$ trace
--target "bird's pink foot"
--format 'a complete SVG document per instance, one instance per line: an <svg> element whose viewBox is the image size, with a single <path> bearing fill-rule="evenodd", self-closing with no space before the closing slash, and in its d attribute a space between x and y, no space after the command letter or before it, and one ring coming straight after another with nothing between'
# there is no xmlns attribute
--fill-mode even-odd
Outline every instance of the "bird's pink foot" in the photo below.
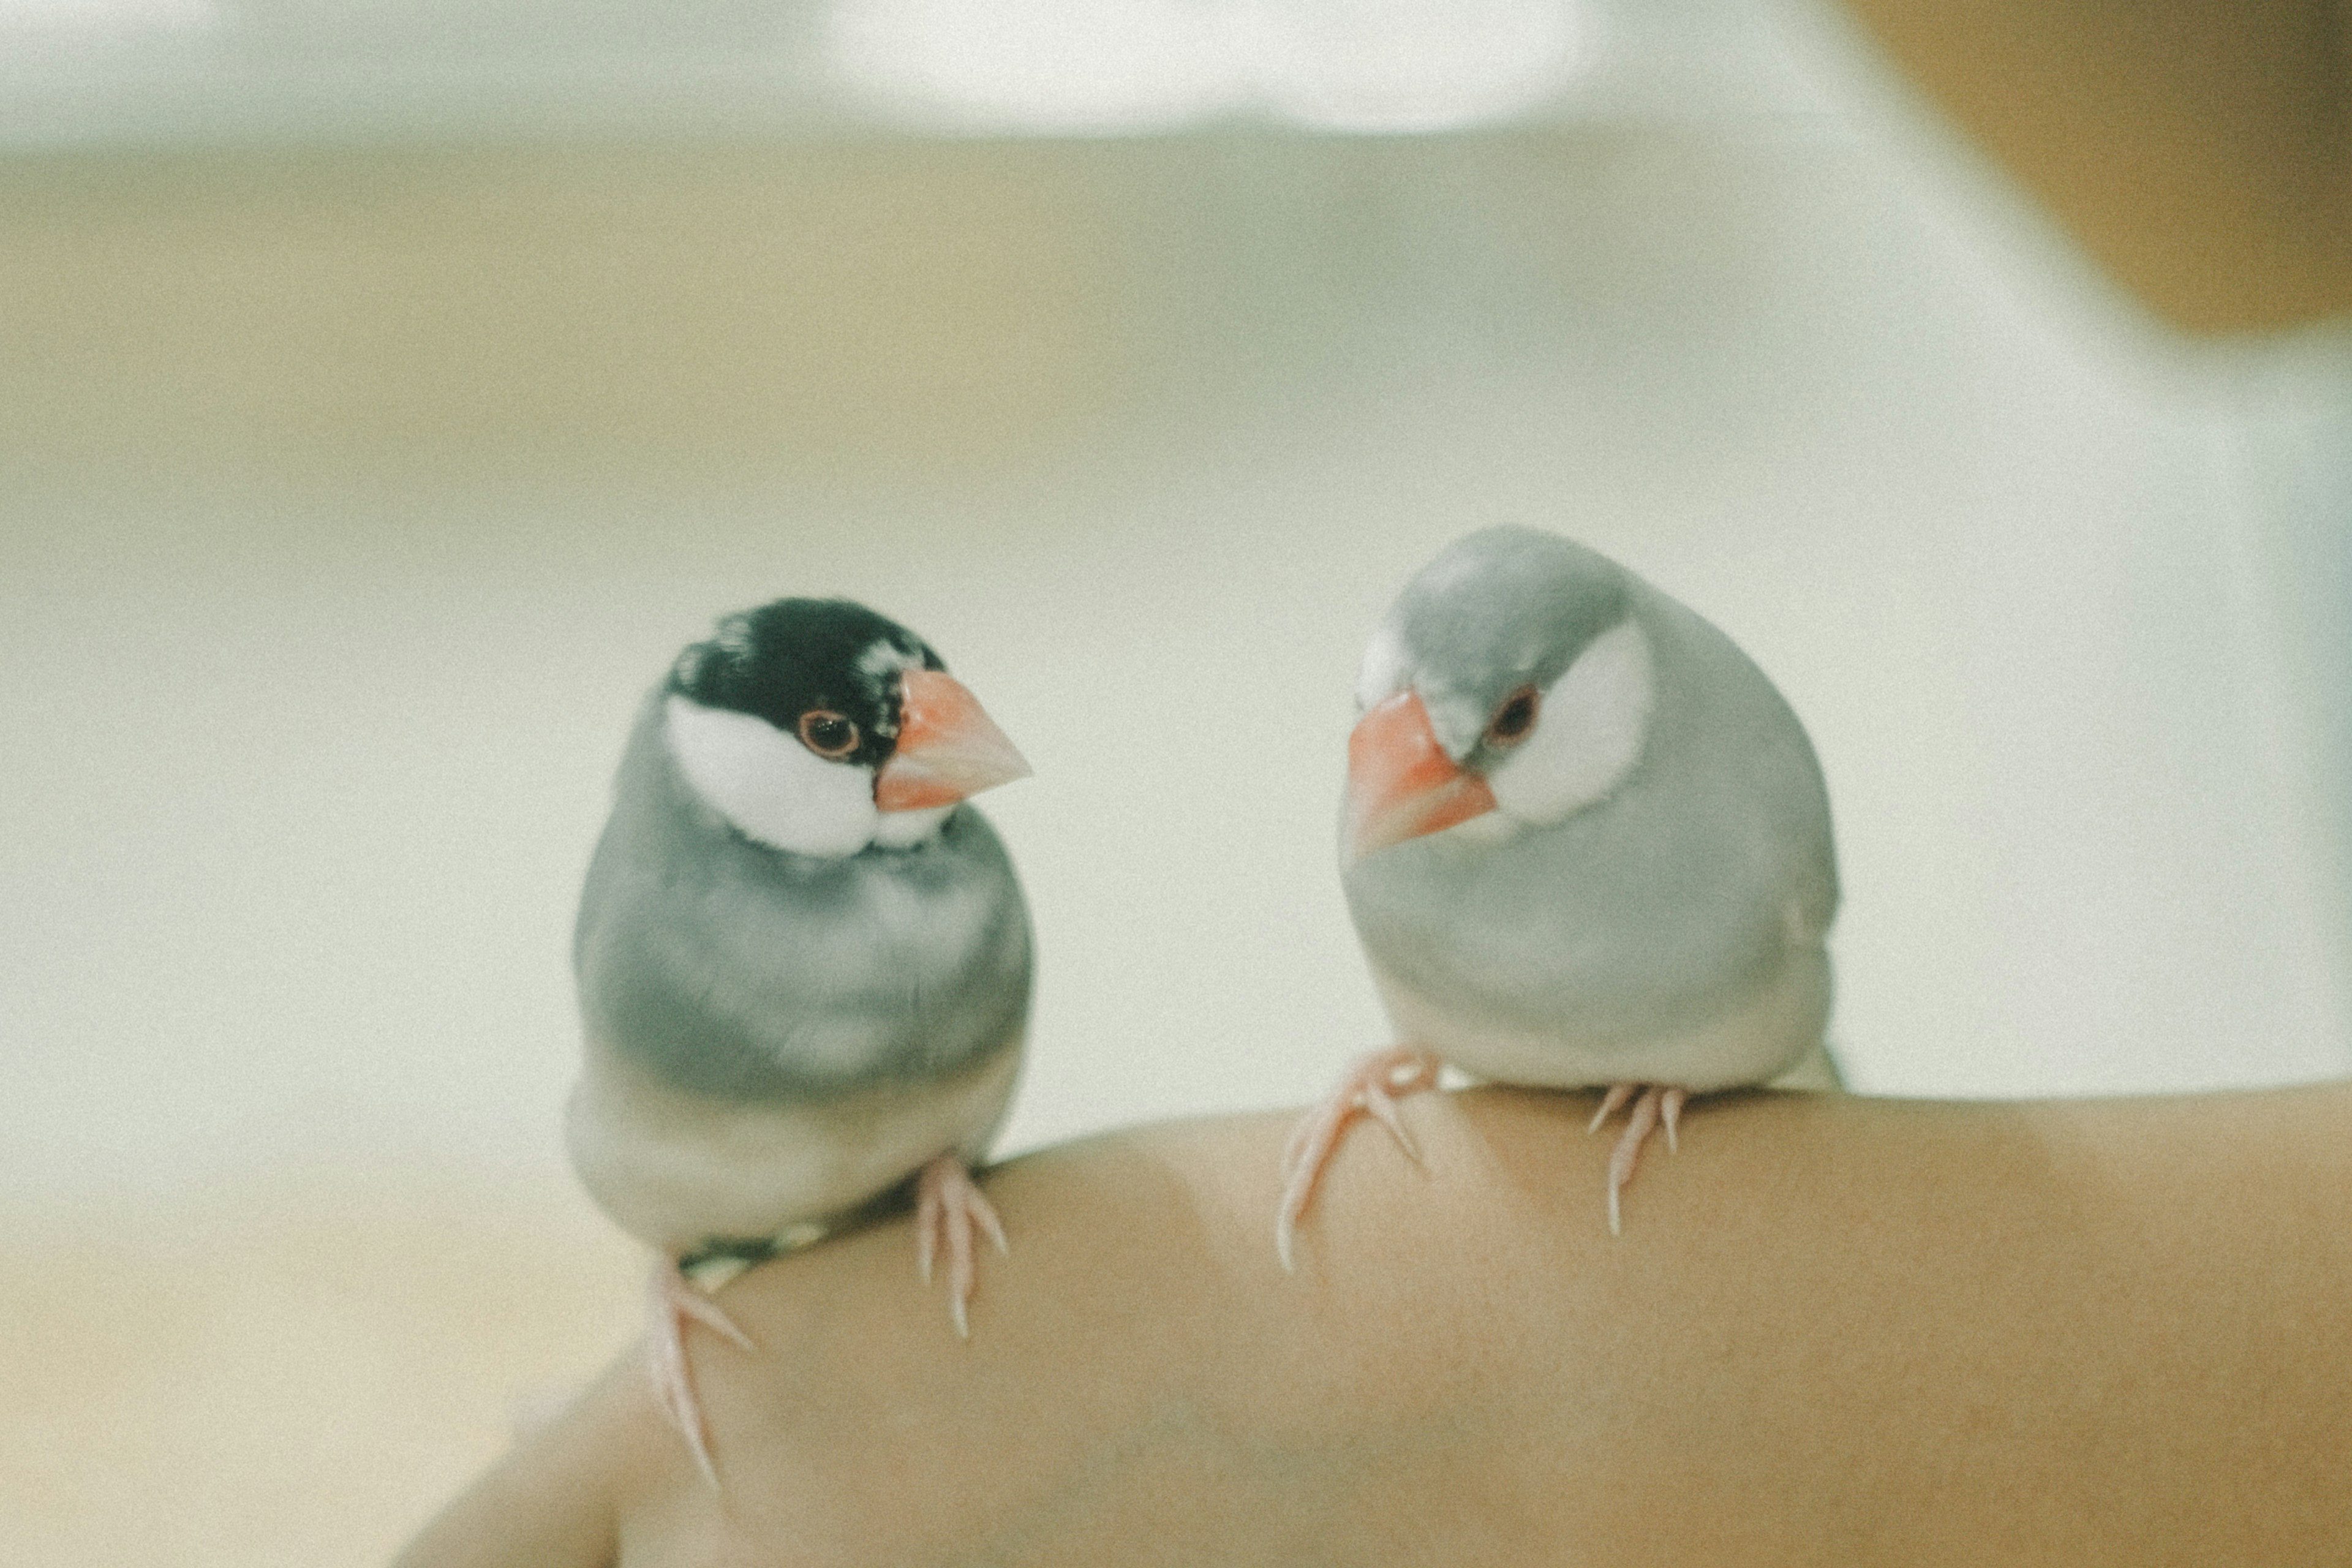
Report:
<svg viewBox="0 0 2352 1568"><path fill-rule="evenodd" d="M1349 1121L1358 1114L1368 1114L1382 1123L1409 1158L1419 1163L1422 1157L1396 1110L1397 1099L1436 1087L1442 1064L1437 1057L1418 1048L1402 1047L1366 1055L1349 1068L1331 1095L1299 1121L1290 1137L1283 1160L1286 1184L1277 1217L1276 1247L1285 1270L1293 1270L1296 1226L1310 1201L1318 1181Z"/></svg>
<svg viewBox="0 0 2352 1568"><path fill-rule="evenodd" d="M715 1490L719 1484L683 1339L685 1325L690 1319L748 1351L754 1345L715 1302L687 1280L674 1262L656 1264L647 1287L647 1368L660 1408L685 1438L701 1473Z"/></svg>
<svg viewBox="0 0 2352 1568"><path fill-rule="evenodd" d="M968 1308L975 1282L974 1229L986 1233L1001 1254L1010 1252L999 1218L959 1157L951 1153L939 1156L924 1168L919 1178L916 1225L919 1270L926 1285L931 1280L936 1258L943 1247L948 1257L951 1319L960 1337L969 1338Z"/></svg>
<svg viewBox="0 0 2352 1568"><path fill-rule="evenodd" d="M1635 1171L1642 1149L1654 1129L1663 1121L1670 1152L1678 1151L1678 1123L1689 1092L1682 1088L1621 1083L1611 1086L1588 1127L1588 1132L1599 1130L1617 1110L1633 1101L1626 1125L1611 1155L1607 1197L1609 1223L1612 1236L1622 1235L1621 1194Z"/></svg>

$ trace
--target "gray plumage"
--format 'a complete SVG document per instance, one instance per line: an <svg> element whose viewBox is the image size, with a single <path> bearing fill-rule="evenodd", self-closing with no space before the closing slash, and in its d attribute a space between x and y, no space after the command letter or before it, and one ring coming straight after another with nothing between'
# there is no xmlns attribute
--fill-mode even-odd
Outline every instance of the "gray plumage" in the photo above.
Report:
<svg viewBox="0 0 2352 1568"><path fill-rule="evenodd" d="M1550 696L1559 679L1606 634L1630 622L1647 651L1650 705L1629 764L1598 795L1552 821L1476 820L1380 848L1346 866L1343 879L1350 912L1402 1035L1485 1077L1562 1087L1654 1081L1700 1090L1769 1080L1817 1047L1829 1006L1829 967L1822 942L1839 899L1827 797L1820 768L1801 723L1765 675L1718 629L1607 558L1556 536L1509 527L1474 533L1444 552L1406 587L1366 658L1367 704L1406 688L1420 692L1439 744L1466 772L1489 777L1513 755L1484 738L1500 704L1528 687Z"/></svg>
<svg viewBox="0 0 2352 1568"><path fill-rule="evenodd" d="M688 649L643 706L615 778L613 809L586 878L573 940L586 1061L567 1113L567 1143L584 1185L617 1223L676 1259L807 1241L944 1156L976 1163L1003 1119L1015 1082L1030 998L1033 944L1026 906L1004 847L961 791L921 774L902 807L881 802L892 768L912 762L915 682L953 712L932 727L949 767L975 789L1026 771L1015 753L913 634L847 601L789 600L722 621L713 638ZM959 1265L958 1323L970 1269ZM805 831L806 851L780 845Z"/></svg>
<svg viewBox="0 0 2352 1568"><path fill-rule="evenodd" d="M876 1086L950 1076L1018 1039L1027 1014L1032 964L1029 921L1011 862L995 833L975 806L957 805L932 840L908 849L871 848L842 858L796 855L751 842L692 794L661 737L664 691L647 700L619 769L614 809L590 866L575 931L574 956L586 1028L673 1089L731 1100L817 1103Z"/></svg>

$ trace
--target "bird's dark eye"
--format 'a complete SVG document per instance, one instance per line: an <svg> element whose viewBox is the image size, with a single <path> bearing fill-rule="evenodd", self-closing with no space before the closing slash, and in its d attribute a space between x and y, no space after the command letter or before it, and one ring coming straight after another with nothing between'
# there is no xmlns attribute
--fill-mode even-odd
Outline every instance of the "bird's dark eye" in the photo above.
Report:
<svg viewBox="0 0 2352 1568"><path fill-rule="evenodd" d="M826 710L813 710L803 714L798 722L798 736L812 752L827 759L838 759L856 750L860 737L856 725L842 714Z"/></svg>
<svg viewBox="0 0 2352 1568"><path fill-rule="evenodd" d="M1506 747L1515 745L1526 738L1534 727L1539 711L1540 694L1532 687L1523 687L1508 697L1496 710L1486 731L1484 739L1488 745Z"/></svg>

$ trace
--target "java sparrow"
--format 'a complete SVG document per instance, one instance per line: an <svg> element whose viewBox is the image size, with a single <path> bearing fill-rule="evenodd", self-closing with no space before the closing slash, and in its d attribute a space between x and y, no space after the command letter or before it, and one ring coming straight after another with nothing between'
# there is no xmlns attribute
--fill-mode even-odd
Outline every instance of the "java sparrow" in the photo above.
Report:
<svg viewBox="0 0 2352 1568"><path fill-rule="evenodd" d="M712 1484L717 1482L681 1338L689 1317L750 1349L750 1342L686 1275L711 1259L751 1261L806 1243L914 1180L921 1277L947 1252L953 1324L966 1333L976 1228L1004 1248L1003 1227L968 1173L1003 1119L1020 1062L1033 975L1028 910L1005 848L966 795L1027 773L1027 764L929 645L899 625L848 600L788 598L720 620L709 638L686 647L644 703L617 773L612 810L586 877L573 942L585 1066L567 1108L567 1147L584 1186L614 1221L662 1252L650 1286L648 1352L657 1393Z"/></svg>
<svg viewBox="0 0 2352 1568"><path fill-rule="evenodd" d="M1292 1135L1276 1244L1291 1267L1296 1224L1350 1117L1373 1115L1418 1159L1394 1107L1395 1096L1433 1087L1444 1062L1491 1082L1565 1089L1607 1086L1594 1129L1631 1099L1633 1106L1608 1171L1608 1223L1620 1230L1620 1194L1652 1130L1662 1118L1671 1144L1687 1095L1784 1079L1801 1066L1835 1082L1822 1044L1832 988L1824 939L1839 900L1828 805L1822 771L1800 721L1769 679L1719 629L1618 564L1565 538L1505 526L1459 539L1412 579L1370 641L1360 668L1341 833L1342 883L1351 916L1400 1046L1362 1058Z"/></svg>

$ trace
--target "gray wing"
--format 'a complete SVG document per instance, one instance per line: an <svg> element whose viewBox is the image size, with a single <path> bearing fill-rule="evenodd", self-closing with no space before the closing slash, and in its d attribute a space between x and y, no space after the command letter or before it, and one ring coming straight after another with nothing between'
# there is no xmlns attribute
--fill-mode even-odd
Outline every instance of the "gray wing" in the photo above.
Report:
<svg viewBox="0 0 2352 1568"><path fill-rule="evenodd" d="M584 1025L592 1036L677 1089L738 1100L827 1100L889 1082L917 1082L954 1073L1020 1038L1031 995L1032 944L1026 905L1002 841L974 808L961 805L927 846L826 859L779 852L745 839L688 792L660 740L658 693L640 720L622 764L614 809L587 875L573 944Z"/></svg>

